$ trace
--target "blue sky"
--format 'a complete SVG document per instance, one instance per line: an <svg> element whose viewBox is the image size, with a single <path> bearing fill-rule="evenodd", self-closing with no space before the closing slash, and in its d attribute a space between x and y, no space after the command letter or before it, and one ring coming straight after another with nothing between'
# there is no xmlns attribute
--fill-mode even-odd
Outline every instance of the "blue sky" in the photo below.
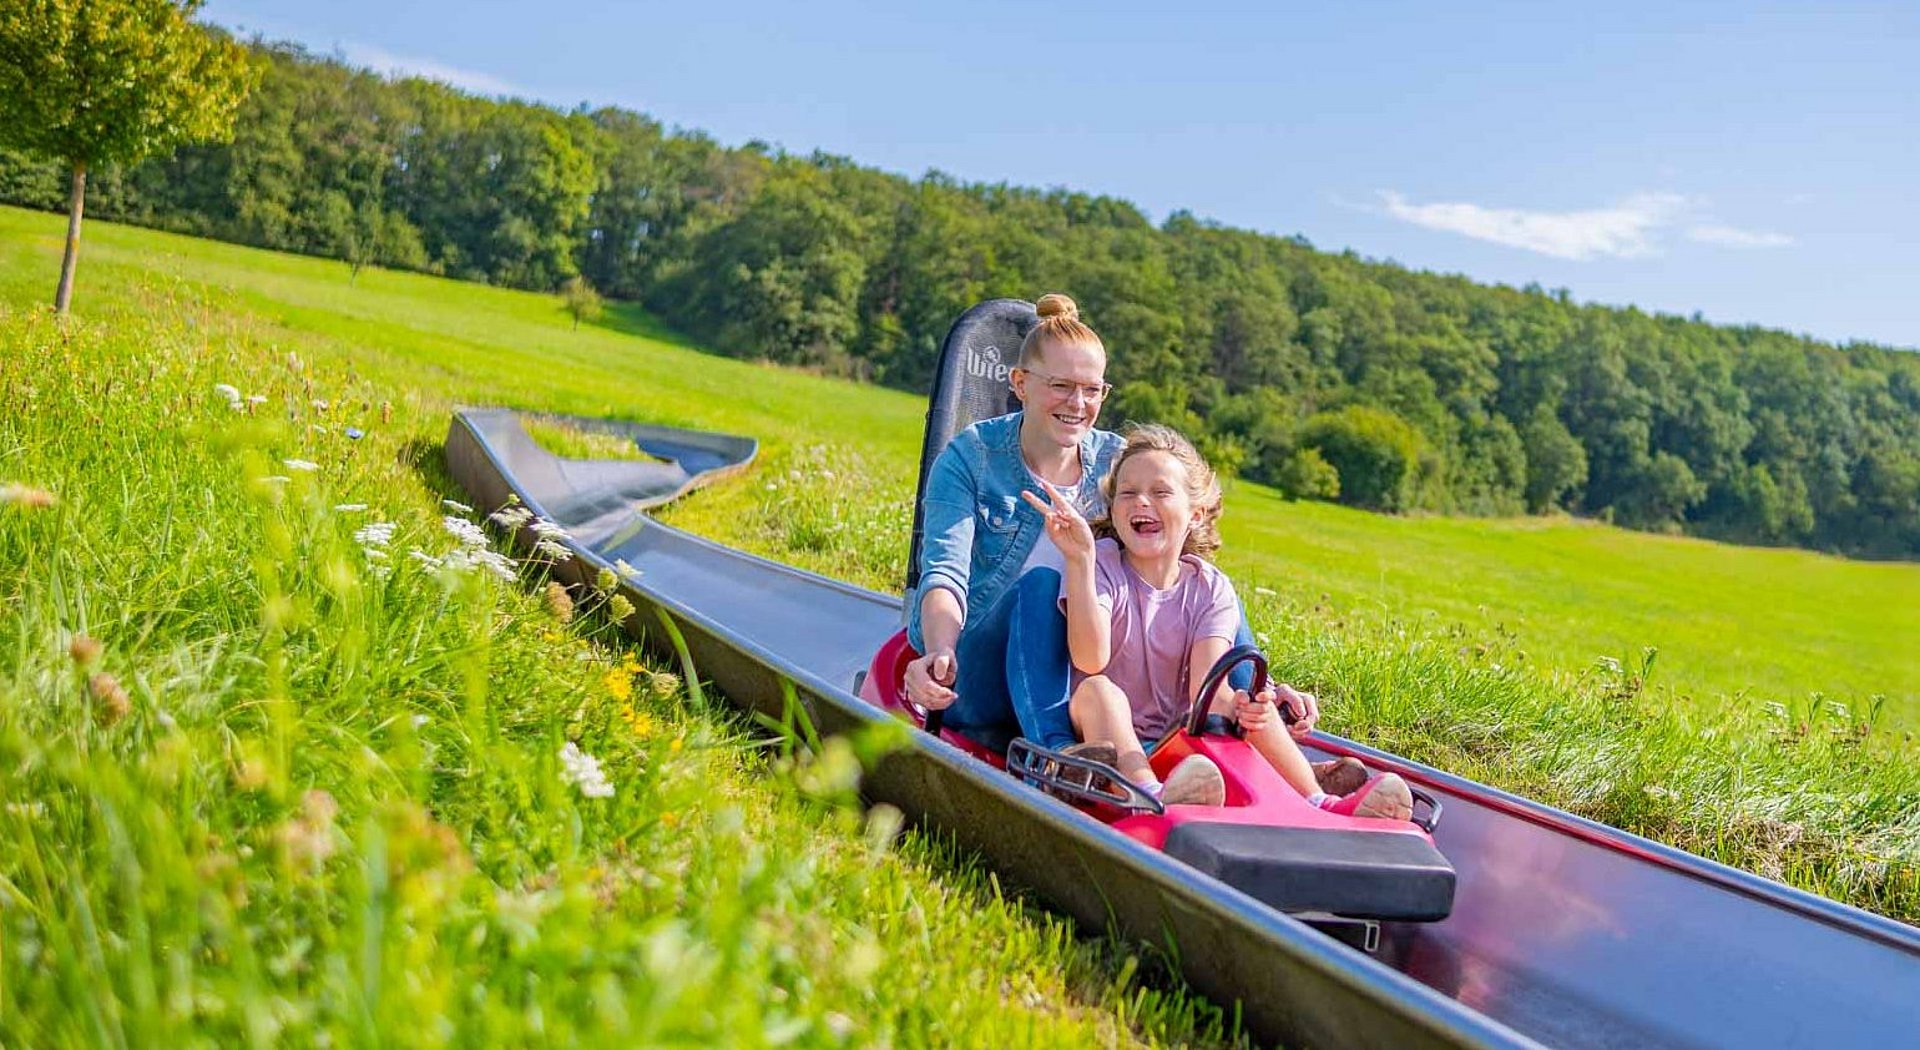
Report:
<svg viewBox="0 0 1920 1050"><path fill-rule="evenodd" d="M1917 348L1920 341L1920 4L1803 4L1466 4L1104 3L624 3L582 0L535 9L501 1L210 0L202 17L382 69L422 73L485 93L631 108L733 145L757 138L802 153L820 149L911 176L936 168L966 179L1066 187L1129 198L1157 220L1179 207L1229 225L1309 238L1317 246L1495 282L1570 288L1575 298Z"/></svg>

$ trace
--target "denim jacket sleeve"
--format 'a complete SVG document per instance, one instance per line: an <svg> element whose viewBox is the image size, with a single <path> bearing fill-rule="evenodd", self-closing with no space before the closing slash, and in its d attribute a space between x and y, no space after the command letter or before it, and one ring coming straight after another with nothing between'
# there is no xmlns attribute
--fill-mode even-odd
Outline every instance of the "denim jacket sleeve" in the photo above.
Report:
<svg viewBox="0 0 1920 1050"><path fill-rule="evenodd" d="M908 639L916 649L924 649L920 628L920 600L933 588L947 589L955 596L965 617L975 526L976 484L966 442L957 438L940 453L929 473L923 501L924 509L919 588L909 596Z"/></svg>

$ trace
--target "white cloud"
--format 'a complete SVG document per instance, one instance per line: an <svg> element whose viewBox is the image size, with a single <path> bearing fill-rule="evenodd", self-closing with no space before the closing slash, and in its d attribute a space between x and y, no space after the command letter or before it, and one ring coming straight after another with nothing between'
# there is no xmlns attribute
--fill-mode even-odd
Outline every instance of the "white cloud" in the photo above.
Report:
<svg viewBox="0 0 1920 1050"><path fill-rule="evenodd" d="M1688 198L1673 193L1646 193L1633 195L1610 207L1578 211L1553 212L1495 208L1464 202L1413 204L1394 191L1379 192L1388 214L1413 224L1566 259L1583 260L1598 256L1629 257L1651 254L1658 250L1654 232L1675 222L1688 207Z"/></svg>
<svg viewBox="0 0 1920 1050"><path fill-rule="evenodd" d="M399 55L371 45L355 43L341 44L341 51L349 63L370 68L384 74L419 77L439 81L454 87L485 95L525 96L530 94L516 85L486 73L457 68L432 59Z"/></svg>
<svg viewBox="0 0 1920 1050"><path fill-rule="evenodd" d="M1709 224L1693 226L1686 231L1686 236L1693 241L1725 247L1741 249L1760 249L1792 246L1796 242L1792 236L1775 232L1746 230L1730 226Z"/></svg>

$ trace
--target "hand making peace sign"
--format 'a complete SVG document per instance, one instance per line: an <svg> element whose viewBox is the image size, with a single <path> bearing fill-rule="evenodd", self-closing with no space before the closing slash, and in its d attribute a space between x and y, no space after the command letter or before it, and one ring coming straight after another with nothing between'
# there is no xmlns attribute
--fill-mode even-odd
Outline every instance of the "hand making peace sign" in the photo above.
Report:
<svg viewBox="0 0 1920 1050"><path fill-rule="evenodd" d="M1042 480L1041 484L1050 499L1045 503L1031 491L1023 491L1022 496L1031 505L1042 513L1047 535L1066 558L1091 560L1095 541L1089 524L1067 496L1052 484Z"/></svg>

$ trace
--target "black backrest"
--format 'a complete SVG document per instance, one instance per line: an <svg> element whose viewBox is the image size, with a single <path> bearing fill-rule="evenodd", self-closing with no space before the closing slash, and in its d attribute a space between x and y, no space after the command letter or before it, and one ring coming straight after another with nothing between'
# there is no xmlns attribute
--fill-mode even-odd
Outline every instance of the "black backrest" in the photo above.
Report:
<svg viewBox="0 0 1920 1050"><path fill-rule="evenodd" d="M973 306L954 323L946 338L937 363L926 422L915 501L907 585L909 591L917 585L923 533L923 502L928 475L936 458L956 434L976 421L1017 411L1021 406L1009 387L1008 373L1015 365L1026 334L1039 321L1034 304L1023 300L995 298Z"/></svg>

